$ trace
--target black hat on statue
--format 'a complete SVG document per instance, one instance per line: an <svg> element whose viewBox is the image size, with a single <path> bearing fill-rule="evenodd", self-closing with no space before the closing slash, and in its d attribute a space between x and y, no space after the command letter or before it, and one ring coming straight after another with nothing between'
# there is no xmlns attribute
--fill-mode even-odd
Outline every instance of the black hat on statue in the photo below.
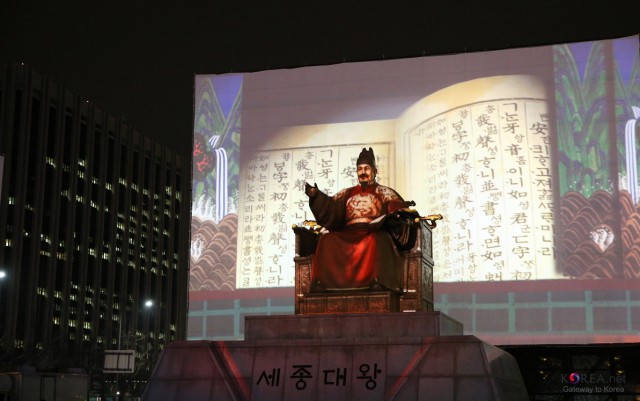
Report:
<svg viewBox="0 0 640 401"><path fill-rule="evenodd" d="M370 149L363 148L357 160L356 165L364 164L368 164L369 165L373 168L377 167L376 166L374 153L371 147L368 148Z"/></svg>

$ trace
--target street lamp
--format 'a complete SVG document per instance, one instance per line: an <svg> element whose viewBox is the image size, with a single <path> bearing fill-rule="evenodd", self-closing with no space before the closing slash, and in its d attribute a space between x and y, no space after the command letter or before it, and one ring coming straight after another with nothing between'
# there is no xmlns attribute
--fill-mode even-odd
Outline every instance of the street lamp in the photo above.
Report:
<svg viewBox="0 0 640 401"><path fill-rule="evenodd" d="M1 306L2 296L2 286L4 281L7 276L7 274L5 270L0 270L0 304ZM0 337L2 335L1 331L0 333Z"/></svg>
<svg viewBox="0 0 640 401"><path fill-rule="evenodd" d="M0 270L0 304L1 306L2 296L2 285L4 281L7 276L7 274L5 270ZM1 331L0 333L0 337L2 335Z"/></svg>

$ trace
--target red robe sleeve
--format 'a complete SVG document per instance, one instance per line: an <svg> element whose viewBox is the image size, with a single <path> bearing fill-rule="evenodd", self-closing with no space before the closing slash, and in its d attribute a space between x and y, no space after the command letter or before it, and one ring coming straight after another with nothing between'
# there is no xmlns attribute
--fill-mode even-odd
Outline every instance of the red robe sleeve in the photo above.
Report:
<svg viewBox="0 0 640 401"><path fill-rule="evenodd" d="M344 228L346 221L346 201L350 188L340 191L339 193L332 197L320 192L313 198L309 198L309 206L318 224L330 231L339 231Z"/></svg>

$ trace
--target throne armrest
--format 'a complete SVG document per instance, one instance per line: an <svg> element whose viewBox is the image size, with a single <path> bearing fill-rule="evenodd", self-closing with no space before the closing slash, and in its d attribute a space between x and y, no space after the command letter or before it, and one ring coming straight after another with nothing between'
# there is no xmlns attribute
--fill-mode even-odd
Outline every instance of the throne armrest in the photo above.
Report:
<svg viewBox="0 0 640 401"><path fill-rule="evenodd" d="M319 229L310 229L305 227L301 227L294 224L292 228L295 234L295 256L305 257L306 256L310 256L314 254L317 247L320 235Z"/></svg>

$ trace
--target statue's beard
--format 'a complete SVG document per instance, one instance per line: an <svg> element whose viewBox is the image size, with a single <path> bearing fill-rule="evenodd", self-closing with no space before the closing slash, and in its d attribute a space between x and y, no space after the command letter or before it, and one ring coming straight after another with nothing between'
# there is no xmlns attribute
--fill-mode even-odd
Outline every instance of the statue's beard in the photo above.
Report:
<svg viewBox="0 0 640 401"><path fill-rule="evenodd" d="M371 179L366 181L360 181L361 188L364 190L366 190L371 183L376 179L374 178ZM366 179L368 177L366 176L361 176L358 178L362 179Z"/></svg>

